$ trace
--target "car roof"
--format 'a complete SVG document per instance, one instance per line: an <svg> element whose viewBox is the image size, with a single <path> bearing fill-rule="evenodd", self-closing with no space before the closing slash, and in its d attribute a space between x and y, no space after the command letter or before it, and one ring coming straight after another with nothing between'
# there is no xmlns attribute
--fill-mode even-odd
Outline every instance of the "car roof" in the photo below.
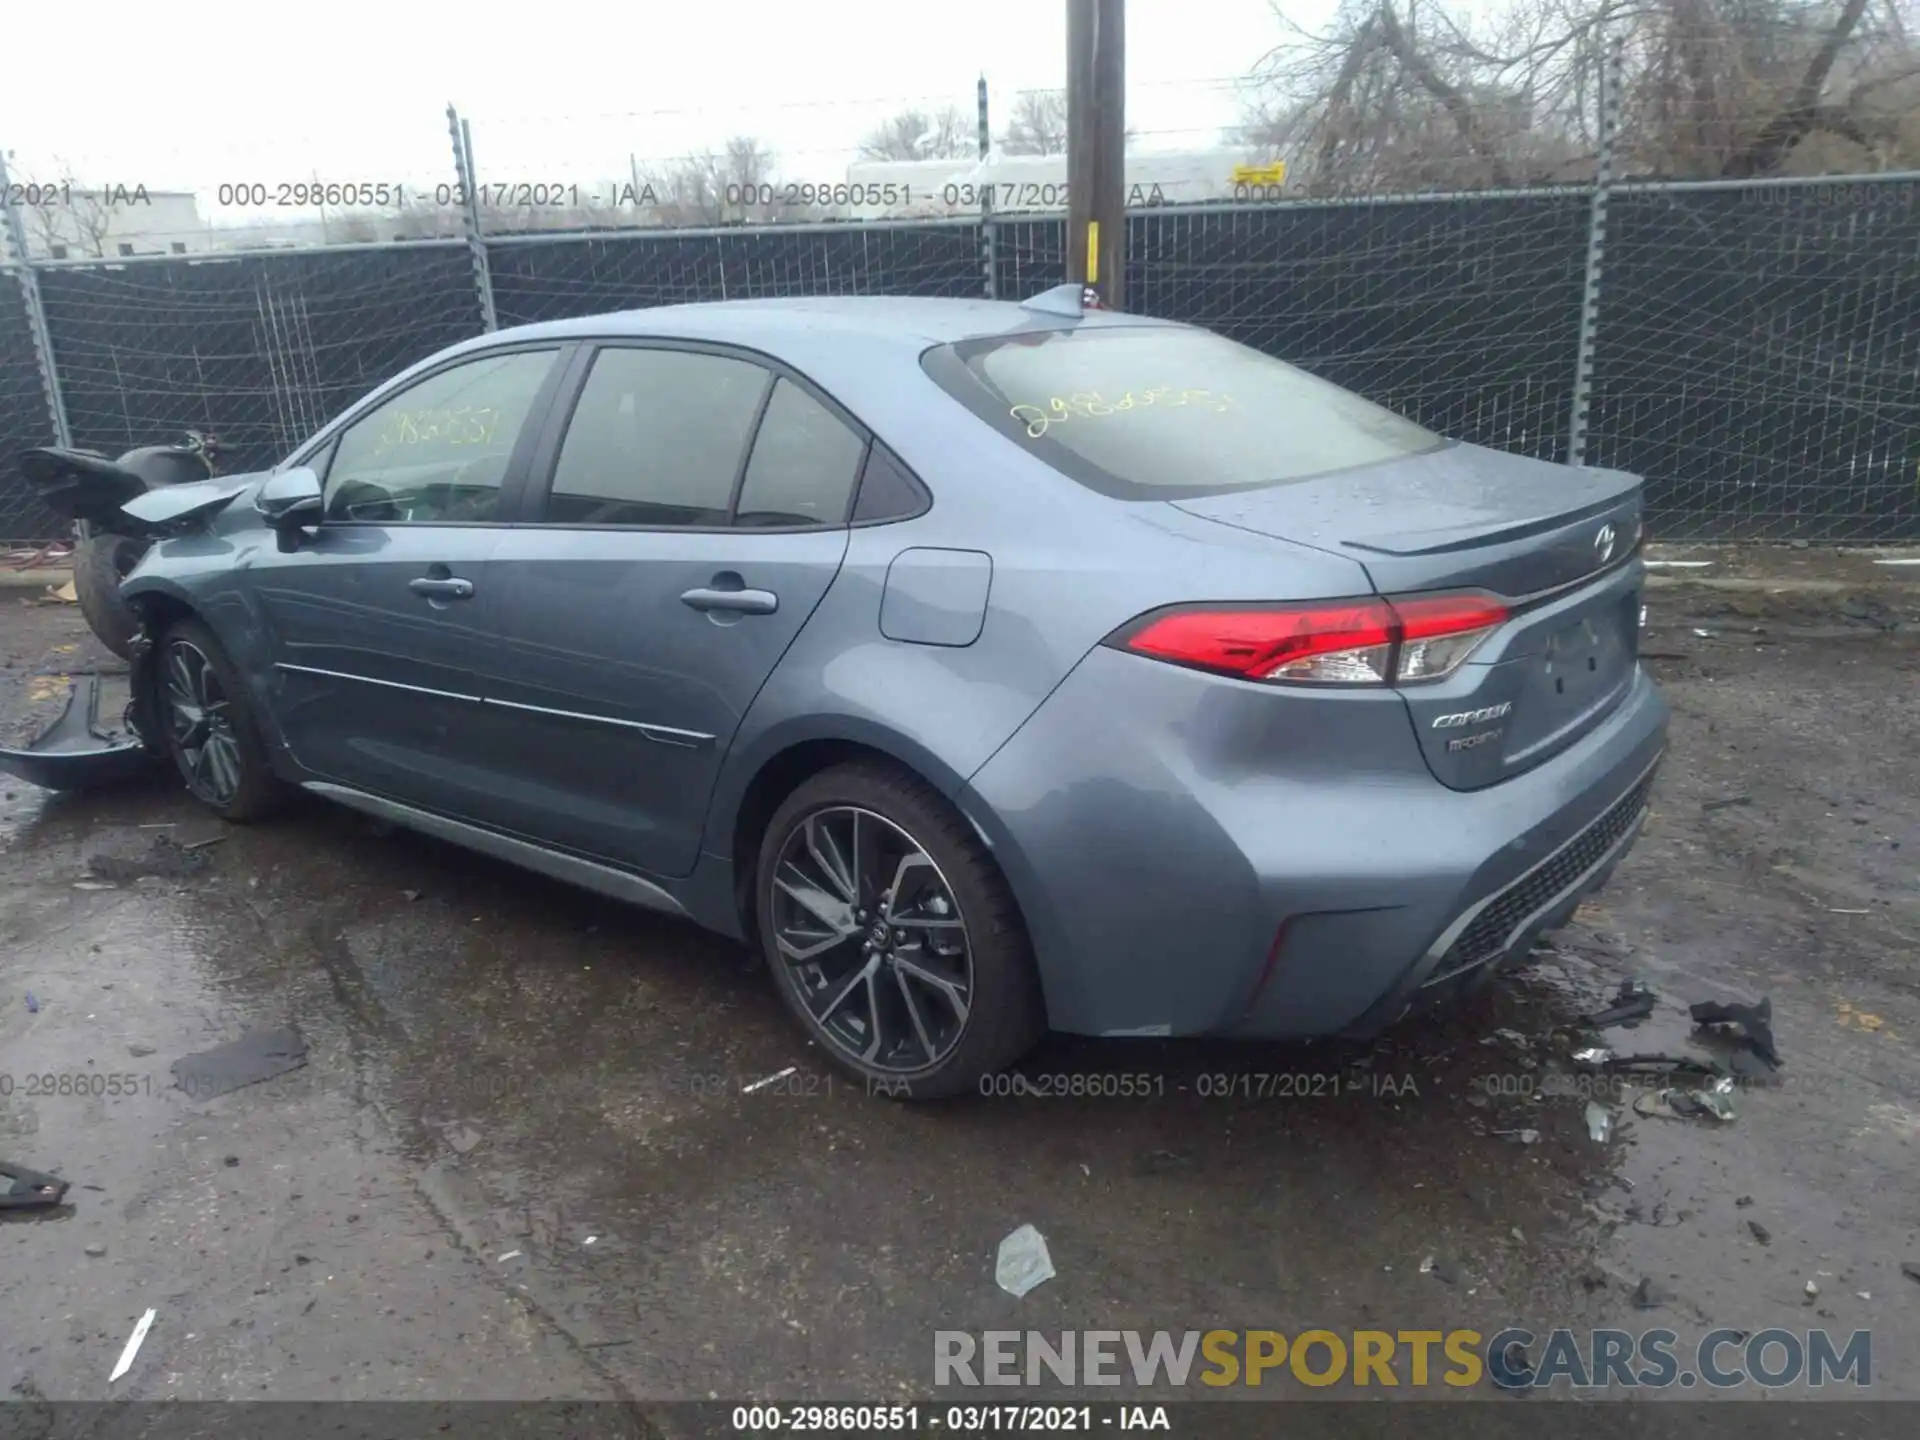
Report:
<svg viewBox="0 0 1920 1440"><path fill-rule="evenodd" d="M894 344L918 353L930 346L989 336L1055 328L1160 325L1171 323L1132 315L1093 311L1079 317L1065 317L1007 301L899 296L819 296L690 303L629 310L535 324L494 333L492 340L628 336L703 339L743 345L778 355L783 341L828 329L845 339Z"/></svg>
<svg viewBox="0 0 1920 1440"><path fill-rule="evenodd" d="M1103 310L1077 315L1001 301L923 297L843 296L782 298L678 304L537 323L495 331L445 351L414 368L418 371L462 354L539 340L651 338L732 346L762 354L808 377L897 449L904 435L927 420L926 406L941 393L925 375L918 358L932 346L1001 335L1149 327L1177 329L1177 323ZM926 384L902 383L903 374Z"/></svg>

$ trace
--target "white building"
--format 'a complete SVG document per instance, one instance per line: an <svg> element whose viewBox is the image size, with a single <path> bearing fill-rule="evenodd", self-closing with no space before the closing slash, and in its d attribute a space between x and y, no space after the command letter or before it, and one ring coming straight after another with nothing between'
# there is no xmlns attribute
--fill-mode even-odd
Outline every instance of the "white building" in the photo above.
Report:
<svg viewBox="0 0 1920 1440"><path fill-rule="evenodd" d="M100 258L201 252L211 248L193 193L150 190L143 186L115 184L84 188L65 183L16 182L16 212L29 256L36 259Z"/></svg>

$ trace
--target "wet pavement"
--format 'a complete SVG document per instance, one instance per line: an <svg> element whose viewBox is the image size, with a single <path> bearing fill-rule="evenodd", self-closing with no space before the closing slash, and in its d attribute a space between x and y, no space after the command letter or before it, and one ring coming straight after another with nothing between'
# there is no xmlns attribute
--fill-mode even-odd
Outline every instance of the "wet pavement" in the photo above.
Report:
<svg viewBox="0 0 1920 1440"><path fill-rule="evenodd" d="M1677 713L1650 829L1612 884L1532 966L1456 1013L1412 1024L1371 1049L1052 1039L1021 1071L1024 1092L913 1108L862 1093L807 1049L750 957L730 943L315 802L258 828L225 827L164 777L99 796L55 796L0 778L0 1155L74 1182L60 1211L0 1223L0 1388L63 1398L906 1398L930 1393L935 1329L1477 1328L1871 1329L1875 1395L1920 1399L1920 1286L1899 1267L1920 1258L1920 684L1919 626L1888 632L1827 596L1804 604L1670 592L1656 601L1655 661ZM1685 1046L1689 1001L1770 997L1785 1069L1767 1086L1742 1084L1730 1124L1641 1116L1603 1084L1614 1136L1594 1143L1568 1052L1594 1039L1574 1023L1634 976L1662 997L1653 1019L1600 1037L1624 1052ZM25 715L39 677L88 660L78 614L0 591L0 721ZM172 1062L265 1026L304 1038L304 1066L215 1098L173 1088ZM1019 1301L994 1286L995 1245L1022 1222L1045 1233L1059 1274ZM151 1306L159 1314L129 1375L106 1383L134 1322ZM135 879L161 836L203 860ZM1668 1297L1652 1312L1634 1303L1643 1278Z"/></svg>

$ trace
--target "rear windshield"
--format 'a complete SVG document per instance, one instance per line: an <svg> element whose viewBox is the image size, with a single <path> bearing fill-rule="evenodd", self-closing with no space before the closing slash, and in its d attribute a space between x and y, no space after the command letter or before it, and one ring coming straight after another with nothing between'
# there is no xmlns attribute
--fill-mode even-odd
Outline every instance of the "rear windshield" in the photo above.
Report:
<svg viewBox="0 0 1920 1440"><path fill-rule="evenodd" d="M1206 331L1167 327L1102 327L993 337L935 348L922 359L930 377L977 415L1059 471L1099 492L1122 499L1169 499L1277 484L1422 453L1447 443L1419 425L1286 363Z"/></svg>

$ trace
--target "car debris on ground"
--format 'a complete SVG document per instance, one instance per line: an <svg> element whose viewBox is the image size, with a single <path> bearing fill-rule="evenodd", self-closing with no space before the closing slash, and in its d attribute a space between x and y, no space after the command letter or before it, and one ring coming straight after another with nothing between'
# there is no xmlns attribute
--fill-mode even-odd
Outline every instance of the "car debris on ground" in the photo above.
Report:
<svg viewBox="0 0 1920 1440"><path fill-rule="evenodd" d="M1524 1344L1518 1341L1511 1341L1499 1351L1499 1364L1490 1367L1490 1374L1494 1384L1499 1388L1524 1391L1535 1383L1535 1368Z"/></svg>
<svg viewBox="0 0 1920 1440"><path fill-rule="evenodd" d="M1640 1093L1632 1103L1633 1113L1644 1118L1683 1120L1710 1118L1718 1122L1730 1122L1736 1117L1731 1095L1735 1084L1733 1076L1723 1076L1704 1087L1693 1090L1670 1088Z"/></svg>
<svg viewBox="0 0 1920 1440"><path fill-rule="evenodd" d="M745 1085L742 1089L742 1094L750 1094L787 1078L798 1072L798 1065L789 1065L782 1070Z"/></svg>
<svg viewBox="0 0 1920 1440"><path fill-rule="evenodd" d="M1711 1081L1726 1077L1728 1070L1711 1058L1655 1053L1638 1053L1627 1055L1613 1055L1597 1064L1611 1073L1676 1075L1695 1074Z"/></svg>
<svg viewBox="0 0 1920 1440"><path fill-rule="evenodd" d="M1596 1028L1633 1025L1651 1015L1657 1004L1657 996L1645 982L1630 979L1621 982L1613 1004L1605 1009L1582 1017L1584 1024Z"/></svg>
<svg viewBox="0 0 1920 1440"><path fill-rule="evenodd" d="M1690 1014L1695 1024L1704 1028L1738 1026L1754 1052L1775 1068L1782 1064L1772 1032L1772 1010L1770 997L1764 997L1754 1004L1705 1001L1690 1006Z"/></svg>
<svg viewBox="0 0 1920 1440"><path fill-rule="evenodd" d="M195 1099L208 1099L303 1067L307 1062L307 1043L291 1026L251 1031L231 1042L178 1059L170 1067L177 1086Z"/></svg>
<svg viewBox="0 0 1920 1440"><path fill-rule="evenodd" d="M1001 1288L1017 1298L1023 1297L1056 1274L1045 1239L1032 1224L1024 1224L1008 1234L999 1244L996 1263L996 1281Z"/></svg>
<svg viewBox="0 0 1920 1440"><path fill-rule="evenodd" d="M8 1161L0 1160L0 1208L15 1209L56 1206L61 1203L70 1185L69 1181Z"/></svg>
<svg viewBox="0 0 1920 1440"><path fill-rule="evenodd" d="M156 1310L149 1307L137 1323L109 1377L110 1384L118 1380L129 1371L156 1317Z"/></svg>

